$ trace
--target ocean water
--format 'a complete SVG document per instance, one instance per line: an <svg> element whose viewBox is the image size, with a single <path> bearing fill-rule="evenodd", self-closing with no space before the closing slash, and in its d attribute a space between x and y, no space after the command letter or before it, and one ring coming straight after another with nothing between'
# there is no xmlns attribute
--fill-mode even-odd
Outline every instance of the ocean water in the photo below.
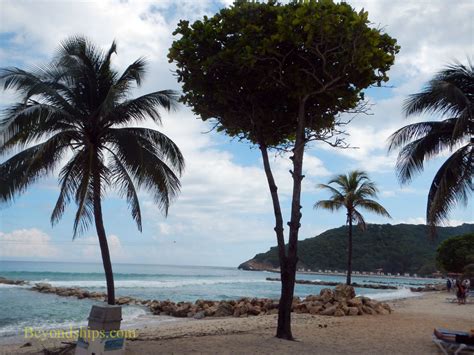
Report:
<svg viewBox="0 0 474 355"><path fill-rule="evenodd" d="M245 297L265 297L279 299L280 283L264 280L268 277L278 277L277 273L246 271L223 267L181 266L122 264L114 264L116 296L131 296L143 299L151 299L179 301L194 301L198 299L227 300ZM25 327L66 328L73 326L86 325L89 311L94 302L87 299L79 300L72 297L61 297L49 294L43 294L27 289L32 286L0 285L0 338L4 339L13 336L22 336ZM28 280L32 283L47 282L55 286L84 288L93 291L106 291L102 264L82 263L35 262L0 261L0 276L10 279ZM354 276L353 281L359 283L375 283L395 285L400 289L390 290L356 289L357 295L365 295L382 300L418 296L409 290L408 286L435 282L431 279L387 278L372 276ZM151 316L146 308L138 306L123 306L124 327L135 327L150 321L156 322L173 321L170 317ZM296 279L334 281L345 282L344 276L299 274ZM297 283L295 291L296 296L305 296L318 293L325 286L302 285Z"/></svg>

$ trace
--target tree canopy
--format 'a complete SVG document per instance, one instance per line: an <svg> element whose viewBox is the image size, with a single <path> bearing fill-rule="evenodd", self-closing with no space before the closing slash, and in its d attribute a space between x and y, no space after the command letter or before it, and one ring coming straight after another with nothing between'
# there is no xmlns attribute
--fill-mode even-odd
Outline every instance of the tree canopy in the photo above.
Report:
<svg viewBox="0 0 474 355"><path fill-rule="evenodd" d="M346 3L335 4L331 1L296 1L286 5L271 1L267 3L236 1L232 7L223 9L211 18L206 17L191 24L187 21L181 21L173 34L182 36L172 44L168 58L176 63L178 81L183 84L183 100L204 120L216 119L219 130L223 130L227 135L242 137L252 142L274 146L294 140L299 100L306 98L306 130L319 132L334 127L335 116L339 113L354 108L363 97L362 89L388 80L387 73L399 48L395 40L380 30L369 26L368 15L365 11L356 12Z"/></svg>
<svg viewBox="0 0 474 355"><path fill-rule="evenodd" d="M446 271L451 272L462 273L467 265L474 264L474 233L470 233L464 235L453 237L446 240L441 243L437 250L437 263L440 268Z"/></svg>

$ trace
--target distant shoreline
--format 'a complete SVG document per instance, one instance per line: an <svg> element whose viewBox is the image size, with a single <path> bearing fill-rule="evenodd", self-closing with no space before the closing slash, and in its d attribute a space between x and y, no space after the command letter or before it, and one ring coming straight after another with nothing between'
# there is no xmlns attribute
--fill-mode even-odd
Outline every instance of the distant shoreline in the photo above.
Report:
<svg viewBox="0 0 474 355"><path fill-rule="evenodd" d="M380 275L381 274L359 274L361 273L355 274L353 272L352 277L374 277L379 278L400 279L404 279L427 280L438 280L436 281L441 282L445 279L439 278L415 276ZM328 273L330 272L308 271L297 271L296 274L320 275L337 276L346 276L346 273L338 272L334 272ZM246 271L260 271L260 272L264 271L274 273L280 273L280 270L276 269L260 269L248 270L240 269Z"/></svg>

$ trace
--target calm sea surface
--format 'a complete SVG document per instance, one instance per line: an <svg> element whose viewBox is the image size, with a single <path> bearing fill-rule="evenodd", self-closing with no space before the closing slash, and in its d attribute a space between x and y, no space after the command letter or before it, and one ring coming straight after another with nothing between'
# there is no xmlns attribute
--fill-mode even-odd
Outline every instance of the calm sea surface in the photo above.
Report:
<svg viewBox="0 0 474 355"><path fill-rule="evenodd" d="M215 300L236 299L243 297L266 297L278 299L281 285L277 282L266 281L265 277L278 277L277 273L242 271L235 268L190 266L143 265L129 264L115 264L114 268L116 296L131 296L143 299L151 299L181 301L194 301L198 299L211 299ZM40 293L28 290L29 286L0 285L0 338L21 335L25 326L55 328L85 325L90 308L94 302L86 299L80 300L73 298ZM28 280L32 282L48 282L54 286L79 287L94 291L105 291L105 279L101 264L40 262L0 261L0 276L12 279ZM370 283L374 282L399 286L399 290L386 290L356 289L357 295L367 295L379 299L389 299L416 296L408 290L407 286L434 282L430 279L386 278L371 276L354 276L353 281L359 283ZM151 317L146 309L138 306L125 306L123 310L124 326L137 326ZM345 278L341 276L319 275L297 275L297 279L337 281L345 282ZM296 296L305 296L311 294L318 294L322 287L296 284ZM155 321L161 317L153 317Z"/></svg>

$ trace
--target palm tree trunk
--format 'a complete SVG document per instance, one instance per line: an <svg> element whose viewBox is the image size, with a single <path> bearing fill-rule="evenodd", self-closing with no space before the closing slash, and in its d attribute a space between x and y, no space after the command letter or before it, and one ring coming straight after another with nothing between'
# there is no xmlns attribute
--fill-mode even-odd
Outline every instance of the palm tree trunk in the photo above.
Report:
<svg viewBox="0 0 474 355"><path fill-rule="evenodd" d="M107 300L109 305L115 305L115 293L114 284L113 273L110 256L106 234L103 222L101 204L101 183L99 174L95 168L93 187L93 200L94 214L96 229L98 237L106 279L107 287Z"/></svg>
<svg viewBox="0 0 474 355"><path fill-rule="evenodd" d="M346 283L347 285L351 285L352 264L352 213L348 212L349 227L348 236L348 253L347 274L347 278Z"/></svg>

